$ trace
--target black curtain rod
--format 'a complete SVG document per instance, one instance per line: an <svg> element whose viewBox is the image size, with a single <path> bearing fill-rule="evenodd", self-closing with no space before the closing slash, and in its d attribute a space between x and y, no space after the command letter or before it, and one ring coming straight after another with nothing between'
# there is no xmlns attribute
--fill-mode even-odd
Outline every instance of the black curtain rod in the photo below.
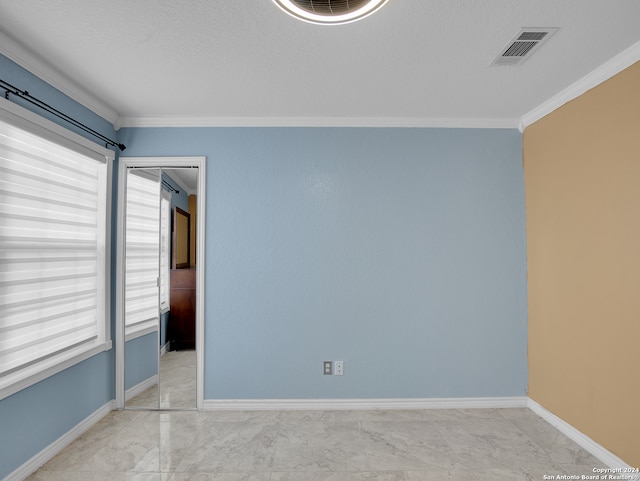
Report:
<svg viewBox="0 0 640 481"><path fill-rule="evenodd" d="M7 82L0 79L0 88L5 89L5 98L9 101L9 95L12 94L32 104L90 134L105 142L105 146L111 146L119 148L120 151L124 151L126 148L125 144L118 143L110 139L80 122L54 108L42 101L30 95L28 91L21 90Z"/></svg>
<svg viewBox="0 0 640 481"><path fill-rule="evenodd" d="M170 183L165 180L162 180L162 185L166 187L171 191L176 192L174 193L179 194L180 191L173 187Z"/></svg>

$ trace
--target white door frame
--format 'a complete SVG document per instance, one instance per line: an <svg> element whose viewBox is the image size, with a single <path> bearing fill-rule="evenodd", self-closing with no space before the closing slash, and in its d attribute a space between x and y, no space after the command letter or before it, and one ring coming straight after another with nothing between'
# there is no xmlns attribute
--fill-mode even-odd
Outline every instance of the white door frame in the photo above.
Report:
<svg viewBox="0 0 640 481"><path fill-rule="evenodd" d="M125 404L124 353L125 340L124 331L124 266L125 190L127 168L132 167L164 168L189 167L198 167L196 235L196 257L197 261L196 280L196 409L202 409L204 400L204 325L205 303L205 235L206 157L119 157L118 187L118 207L116 285L116 404L117 409L123 409Z"/></svg>

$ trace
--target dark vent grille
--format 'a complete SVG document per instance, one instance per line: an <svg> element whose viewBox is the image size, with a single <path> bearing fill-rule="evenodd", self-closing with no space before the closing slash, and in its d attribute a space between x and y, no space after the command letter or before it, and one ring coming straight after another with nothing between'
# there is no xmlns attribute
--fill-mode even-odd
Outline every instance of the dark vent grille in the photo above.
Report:
<svg viewBox="0 0 640 481"><path fill-rule="evenodd" d="M524 32L518 37L517 41L539 41L543 39L548 33L549 32Z"/></svg>
<svg viewBox="0 0 640 481"><path fill-rule="evenodd" d="M501 56L508 57L522 57L526 55L533 47L537 45L537 42L514 42Z"/></svg>
<svg viewBox="0 0 640 481"><path fill-rule="evenodd" d="M323 15L342 15L351 12L371 2L368 0L292 0L292 2L302 9L314 14Z"/></svg>
<svg viewBox="0 0 640 481"><path fill-rule="evenodd" d="M544 28L538 27L529 27L527 28L522 28L512 39L498 56L493 60L492 65L507 65L511 66L520 65L529 58L539 49L541 45L548 41L559 28L553 27Z"/></svg>

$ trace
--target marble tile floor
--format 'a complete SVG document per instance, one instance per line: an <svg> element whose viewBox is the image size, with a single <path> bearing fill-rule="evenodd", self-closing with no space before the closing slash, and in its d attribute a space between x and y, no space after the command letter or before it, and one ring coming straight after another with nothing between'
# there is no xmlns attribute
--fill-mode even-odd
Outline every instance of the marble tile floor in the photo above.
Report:
<svg viewBox="0 0 640 481"><path fill-rule="evenodd" d="M161 409L196 409L196 350L185 350L183 351L169 351L160 357L160 397L158 398L157 386L148 389L126 402L127 407L136 407L157 408L159 401Z"/></svg>
<svg viewBox="0 0 640 481"><path fill-rule="evenodd" d="M27 479L34 481L363 481L543 480L545 475L571 475L592 474L593 467L605 467L599 461L528 409L480 409L476 410L346 411L135 411L129 410L112 412Z"/></svg>

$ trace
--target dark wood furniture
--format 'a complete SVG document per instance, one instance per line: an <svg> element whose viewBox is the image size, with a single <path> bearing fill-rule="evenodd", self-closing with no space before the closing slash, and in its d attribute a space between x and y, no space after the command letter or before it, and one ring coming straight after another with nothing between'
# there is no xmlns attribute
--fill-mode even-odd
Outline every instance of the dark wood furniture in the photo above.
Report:
<svg viewBox="0 0 640 481"><path fill-rule="evenodd" d="M178 350L195 349L195 330L196 296L196 269L172 269L170 275L170 309L167 333L169 343L168 350Z"/></svg>

